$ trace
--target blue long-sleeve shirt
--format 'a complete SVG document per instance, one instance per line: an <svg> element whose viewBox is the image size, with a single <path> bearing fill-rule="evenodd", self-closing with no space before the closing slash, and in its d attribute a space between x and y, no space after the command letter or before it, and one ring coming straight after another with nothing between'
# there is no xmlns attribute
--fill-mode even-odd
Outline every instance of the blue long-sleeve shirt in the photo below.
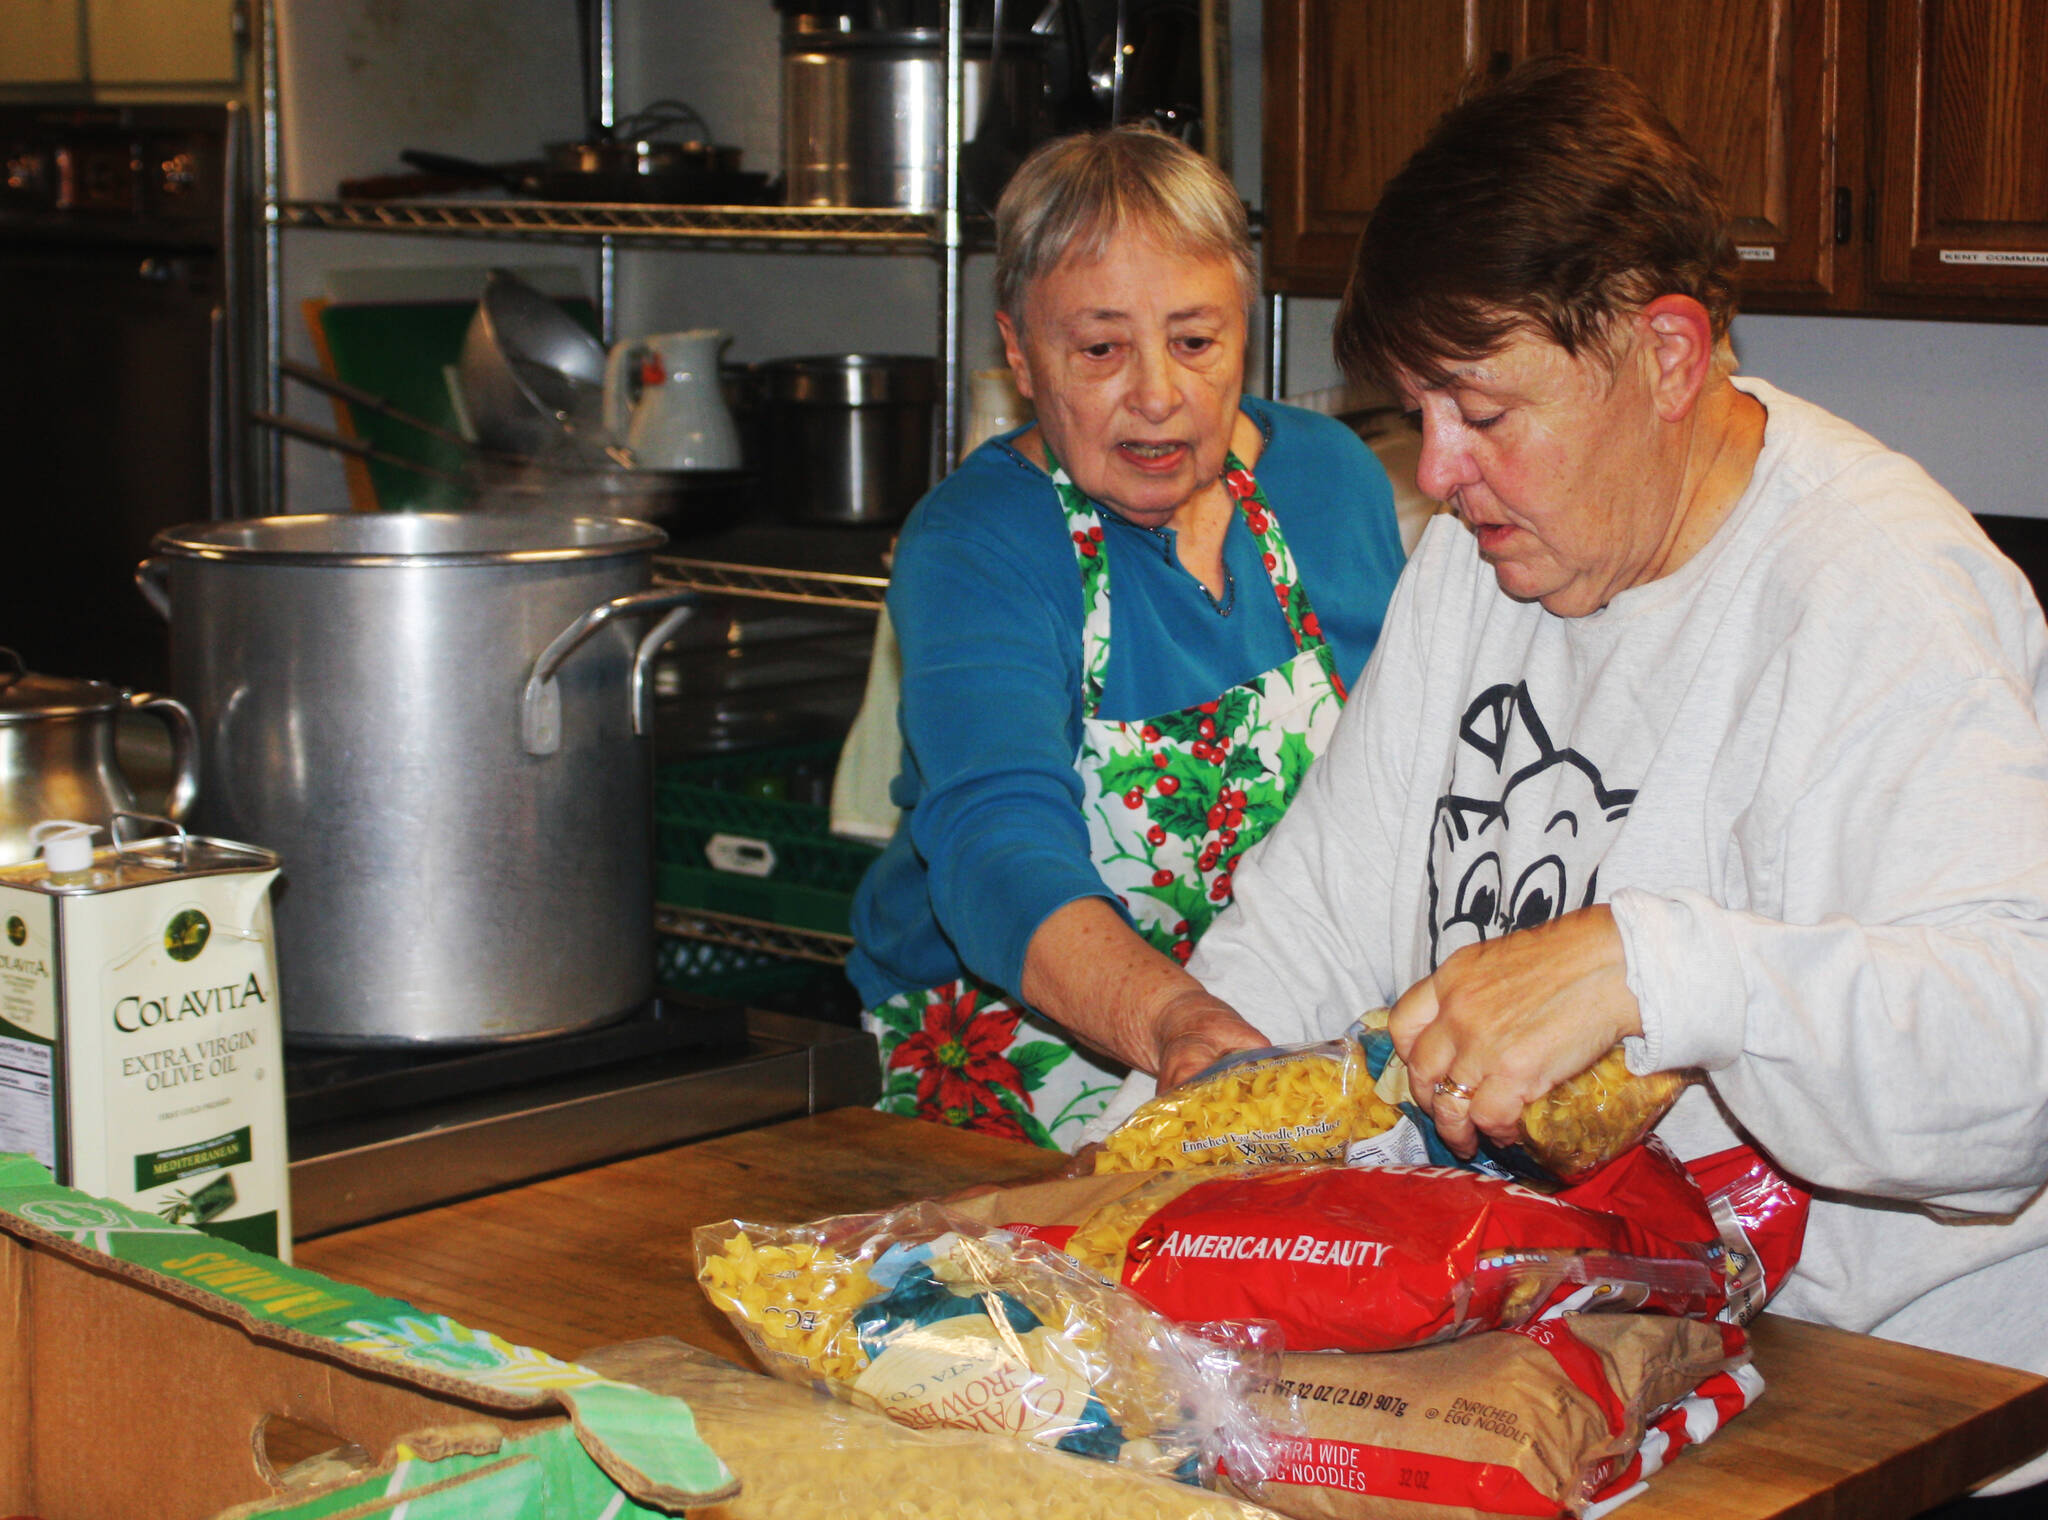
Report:
<svg viewBox="0 0 2048 1520"><path fill-rule="evenodd" d="M908 519L896 550L887 604L904 660L899 714L905 761L891 792L905 819L855 895L850 975L866 1006L970 973L1007 990L1019 987L1027 944L1050 913L1081 896L1115 898L1092 864L1076 760L1082 737L1083 608L1074 551L1051 478L1011 446L1012 434L986 442L922 500ZM1236 588L1229 616L1219 616L1199 581L1179 563L1171 531L1157 535L1103 511L1113 617L1101 718L1141 720L1201 702L1291 659L1297 651L1250 531L1234 516L1224 542L1224 563ZM1403 559L1388 481L1374 454L1337 420L1248 397L1241 404L1267 440L1253 470L1279 522L1343 679L1354 684L1374 644Z"/></svg>

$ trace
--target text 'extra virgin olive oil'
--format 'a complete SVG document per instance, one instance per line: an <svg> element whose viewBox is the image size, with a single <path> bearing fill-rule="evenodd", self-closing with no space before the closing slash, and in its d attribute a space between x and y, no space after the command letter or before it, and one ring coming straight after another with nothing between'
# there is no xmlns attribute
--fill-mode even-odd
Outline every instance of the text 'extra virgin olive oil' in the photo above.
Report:
<svg viewBox="0 0 2048 1520"><path fill-rule="evenodd" d="M181 834L95 851L81 859L0 867L0 1150L26 1153L50 1168L60 1182L289 1260L290 1226L282 1043L270 891L281 862L268 850Z"/></svg>

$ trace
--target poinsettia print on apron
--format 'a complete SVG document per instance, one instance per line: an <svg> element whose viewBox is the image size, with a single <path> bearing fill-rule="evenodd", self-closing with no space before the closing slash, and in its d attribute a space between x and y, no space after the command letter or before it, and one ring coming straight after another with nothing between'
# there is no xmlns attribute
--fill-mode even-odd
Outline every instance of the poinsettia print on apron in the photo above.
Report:
<svg viewBox="0 0 2048 1520"><path fill-rule="evenodd" d="M1229 899L1236 860L1278 821L1334 725L1346 691L1275 516L1250 471L1231 455L1224 476L1225 488L1258 544L1268 581L1295 639L1295 657L1200 704L1136 721L1099 717L1111 636L1111 574L1100 511L1054 460L1052 474L1074 549L1083 595L1083 736L1077 758L1094 866L1150 945L1181 962ZM884 1065L883 1109L1060 1149L1105 1108L1125 1070L1079 1045L1058 1025L994 986L964 978L891 998L864 1017L880 1044ZM1227 616L1232 589L1217 610Z"/></svg>

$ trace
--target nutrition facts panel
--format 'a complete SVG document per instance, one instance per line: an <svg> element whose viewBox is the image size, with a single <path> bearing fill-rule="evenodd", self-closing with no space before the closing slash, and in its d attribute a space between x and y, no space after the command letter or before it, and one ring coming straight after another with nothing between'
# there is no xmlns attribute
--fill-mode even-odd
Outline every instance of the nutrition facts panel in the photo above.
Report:
<svg viewBox="0 0 2048 1520"><path fill-rule="evenodd" d="M24 1152L54 1171L56 1167L53 1092L53 1051L47 1046L0 1035L0 1152Z"/></svg>

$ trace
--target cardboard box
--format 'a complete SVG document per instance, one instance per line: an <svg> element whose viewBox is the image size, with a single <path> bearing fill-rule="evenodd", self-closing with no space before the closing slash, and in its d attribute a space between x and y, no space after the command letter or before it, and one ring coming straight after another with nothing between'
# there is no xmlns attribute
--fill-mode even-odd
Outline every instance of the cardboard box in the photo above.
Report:
<svg viewBox="0 0 2048 1520"><path fill-rule="evenodd" d="M595 1373L114 1202L58 1186L32 1158L0 1155L0 1514L48 1520L207 1520L226 1510L271 1516L382 1515L409 1504L409 1520L480 1513L531 1520L568 1516L669 1514L731 1496L737 1481L700 1439L688 1405ZM283 1487L291 1463L333 1444L344 1454L300 1464Z"/></svg>

